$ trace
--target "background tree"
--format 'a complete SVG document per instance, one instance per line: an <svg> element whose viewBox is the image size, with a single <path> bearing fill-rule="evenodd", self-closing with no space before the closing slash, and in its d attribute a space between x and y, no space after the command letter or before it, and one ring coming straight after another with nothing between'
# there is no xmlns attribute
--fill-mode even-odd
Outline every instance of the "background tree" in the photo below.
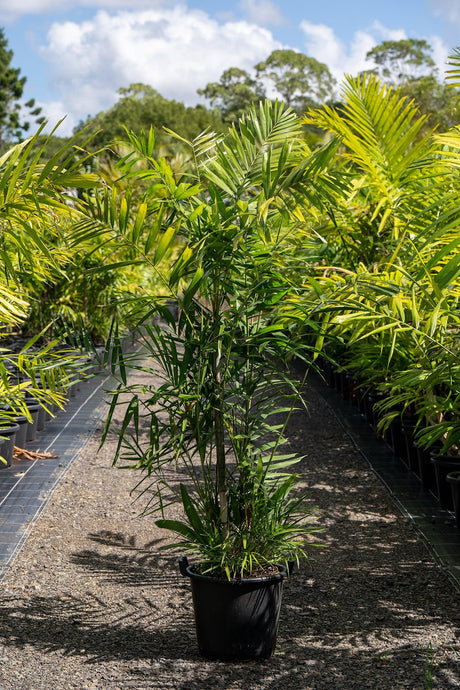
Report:
<svg viewBox="0 0 460 690"><path fill-rule="evenodd" d="M266 60L259 63L255 67L258 78L266 82L271 82L275 90L282 98L286 104L299 111L305 111L308 107L318 105L332 98L336 82L326 65L302 53L291 50L274 50Z"/></svg>
<svg viewBox="0 0 460 690"><path fill-rule="evenodd" d="M427 124L431 127L436 125L440 131L444 131L458 124L458 89L452 89L447 84L439 82L434 75L427 75L407 82L401 86L401 95L415 102L422 114L428 116Z"/></svg>
<svg viewBox="0 0 460 690"><path fill-rule="evenodd" d="M14 139L20 140L24 131L29 130L30 122L21 120L22 108L20 102L27 77L20 77L20 69L12 67L13 51L8 48L8 42L4 34L4 30L0 28L0 150L4 149L6 144L11 143ZM44 121L44 117L40 117L41 107L36 107L34 99L30 99L25 105L38 124Z"/></svg>
<svg viewBox="0 0 460 690"><path fill-rule="evenodd" d="M366 60L374 63L371 71L388 84L397 85L428 75L435 76L436 70L434 61L431 56L432 48L426 40L409 38L396 41L384 41L370 50L366 55Z"/></svg>
<svg viewBox="0 0 460 690"><path fill-rule="evenodd" d="M235 67L231 67L223 72L220 78L219 82L208 83L204 89L198 89L198 94L203 95L210 100L211 105L216 107L221 111L223 121L230 123L235 121L245 113L253 103L263 99L265 96L262 85L258 81L253 79L246 71Z"/></svg>
<svg viewBox="0 0 460 690"><path fill-rule="evenodd" d="M219 112L215 110L208 110L202 105L188 107L177 101L166 99L150 86L140 83L134 83L126 87L119 89L120 99L110 108L78 124L76 132L85 128L85 135L94 134L91 144L93 148L101 148L124 136L126 128L138 132L142 130L147 131L153 126L157 131L157 145L165 144L169 139L163 129L165 127L174 131L180 131L186 138L193 138L207 128L221 133L225 127Z"/></svg>
<svg viewBox="0 0 460 690"><path fill-rule="evenodd" d="M374 65L369 71L377 76L384 82L389 85L400 88L400 95L414 101L422 114L429 116L427 123L430 127L436 124L442 131L457 124L457 112L456 103L459 91L450 89L447 85L439 81L436 67L431 55L433 47L424 39L404 39L399 41L384 41L367 52L366 59Z"/></svg>

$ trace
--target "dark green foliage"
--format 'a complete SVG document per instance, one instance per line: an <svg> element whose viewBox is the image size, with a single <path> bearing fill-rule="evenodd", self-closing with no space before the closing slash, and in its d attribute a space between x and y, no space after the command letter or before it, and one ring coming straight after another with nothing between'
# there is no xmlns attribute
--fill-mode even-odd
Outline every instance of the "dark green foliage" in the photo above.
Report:
<svg viewBox="0 0 460 690"><path fill-rule="evenodd" d="M321 104L332 99L336 83L327 66L314 58L293 50L282 49L273 51L267 59L257 64L255 68L258 79L267 79L271 81L276 91L288 106L292 107L299 112L305 111L309 107Z"/></svg>
<svg viewBox="0 0 460 690"><path fill-rule="evenodd" d="M228 123L233 123L246 113L251 105L261 100L265 97L264 91L262 85L251 77L246 71L233 67L224 71L219 82L210 83L203 89L199 89L198 93L209 99L212 106L216 106L222 114L222 119Z"/></svg>
<svg viewBox="0 0 460 690"><path fill-rule="evenodd" d="M19 102L23 94L26 77L20 75L20 69L14 68L11 64L13 57L13 51L8 48L8 42L2 29L0 29L0 151L4 150L5 146L16 140L20 140L24 132L29 129L30 123L23 119ZM45 118L39 116L42 108L35 107L35 99L30 99L25 105L36 123L41 124Z"/></svg>
<svg viewBox="0 0 460 690"><path fill-rule="evenodd" d="M158 146L170 142L170 137L163 131L163 127L179 132L186 138L193 138L205 129L209 128L215 131L223 131L225 127L218 111L207 109L203 106L186 107L183 103L166 99L151 87L143 84L132 84L129 88L119 89L120 97L118 102L108 110L87 119L85 123L80 123L77 128L77 132L85 126L85 131L95 135L92 142L92 148L100 148L111 145L115 141L125 136L125 128L133 131L148 130L153 126L157 131L156 142Z"/></svg>

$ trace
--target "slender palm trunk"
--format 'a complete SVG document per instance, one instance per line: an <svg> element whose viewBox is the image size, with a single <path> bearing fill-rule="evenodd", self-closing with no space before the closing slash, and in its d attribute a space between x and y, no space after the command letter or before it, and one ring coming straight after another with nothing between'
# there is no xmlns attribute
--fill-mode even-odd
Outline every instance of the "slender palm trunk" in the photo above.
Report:
<svg viewBox="0 0 460 690"><path fill-rule="evenodd" d="M223 529L223 533L225 537L228 535L228 512L227 491L226 468L226 460L224 440L224 430L223 413L221 408L216 408L214 420L215 428L216 458L216 479L220 516Z"/></svg>
<svg viewBox="0 0 460 690"><path fill-rule="evenodd" d="M214 392L215 396L214 409L214 432L216 455L216 484L221 521L224 538L228 536L229 530L227 488L226 465L225 438L224 409L224 386L221 369L222 343L219 343L213 361L213 379L215 388ZM221 303L220 296L217 292L216 298L213 303L214 323L218 323L221 309Z"/></svg>

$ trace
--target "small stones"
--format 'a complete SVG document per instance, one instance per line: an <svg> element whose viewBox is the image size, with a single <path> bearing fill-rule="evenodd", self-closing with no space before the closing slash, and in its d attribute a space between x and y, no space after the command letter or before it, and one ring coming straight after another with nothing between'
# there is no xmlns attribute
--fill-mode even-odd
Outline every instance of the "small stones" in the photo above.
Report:
<svg viewBox="0 0 460 690"><path fill-rule="evenodd" d="M424 687L425 660L430 647L435 655L434 674L441 679L458 675L460 638L459 597L443 572L427 557L424 545L415 539L383 490L315 391L308 390L309 414L296 413L290 421L292 448L309 457L299 464L311 502L319 507L320 520L328 527L318 538L327 548L309 548L310 559L286 582L276 654L264 663L225 664L201 659L197 651L190 591L176 570L175 556L160 548L166 541L164 532L157 529L151 517L138 518L139 505L131 505L130 492L137 478L134 472L110 469L115 442L111 441L97 454L99 436L93 438L60 483L2 583L0 606L0 690L100 690L186 690L274 690L313 690Z"/></svg>

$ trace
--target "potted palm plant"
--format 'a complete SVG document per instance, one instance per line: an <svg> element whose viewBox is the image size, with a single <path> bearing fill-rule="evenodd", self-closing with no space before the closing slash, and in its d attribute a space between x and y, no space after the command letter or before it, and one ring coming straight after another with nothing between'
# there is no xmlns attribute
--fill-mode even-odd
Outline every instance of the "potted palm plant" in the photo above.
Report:
<svg viewBox="0 0 460 690"><path fill-rule="evenodd" d="M103 440L112 428L113 413L119 404L125 405L114 464L143 471L137 490L146 502L145 512L157 514L157 525L177 535L173 545L194 559L181 558L181 572L192 579L199 648L204 656L229 660L270 656L275 646L282 582L290 565L306 555L306 545L317 528L312 509L301 492L294 467L300 458L282 450L289 413L301 399L300 386L290 374L288 363L293 356L307 357L291 333L281 311L287 295L295 289L289 280L293 233L302 219L297 202L317 183L327 154L323 151L312 154L303 141L301 123L293 111L281 104L267 102L254 109L222 140L209 133L183 144L189 148L194 167L177 179L165 161L155 159L153 133L138 138L130 134L132 154L120 164L124 173L147 185L144 204L132 213L126 200L120 202L124 222L111 222L108 204L90 199L99 222L108 224L146 270L160 273L168 294L154 298L143 284L138 286L136 299L124 300L124 308L143 354L124 355L115 326L109 345L113 370L119 365L120 385L113 394ZM130 368L160 377L152 385L145 376L141 384L130 383L126 373ZM181 505L182 517L169 516L168 508ZM176 300L177 316L169 308L169 299ZM172 268L166 258L174 248Z"/></svg>

